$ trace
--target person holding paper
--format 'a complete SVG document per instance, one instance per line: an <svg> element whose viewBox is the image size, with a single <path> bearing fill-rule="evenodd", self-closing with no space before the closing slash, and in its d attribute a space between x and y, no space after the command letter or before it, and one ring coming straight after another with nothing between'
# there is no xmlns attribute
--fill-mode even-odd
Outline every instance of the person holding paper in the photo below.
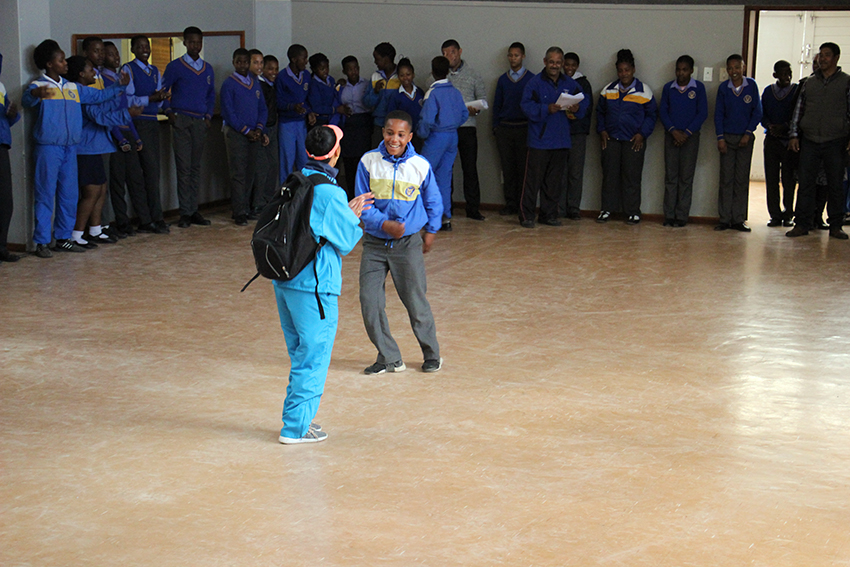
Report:
<svg viewBox="0 0 850 567"><path fill-rule="evenodd" d="M590 131L593 102L592 96L593 92L591 85L587 78L579 71L580 59L578 54L574 52L567 52L564 57L564 73L578 83L582 89L584 95L588 100L588 108L584 117L580 119L567 112L567 116L570 121L571 141L571 148L562 183L564 188L564 193L559 202L559 211L562 216L574 221L581 220L581 203L583 191L583 174L585 161L587 137Z"/></svg>
<svg viewBox="0 0 850 567"><path fill-rule="evenodd" d="M641 219L641 183L645 152L645 142L655 128L657 117L657 104L651 89L635 77L635 62L631 50L623 49L618 52L616 64L618 79L607 86L600 94L597 110L597 130L601 135L603 176L602 191L602 207L596 221L602 223L608 221L612 212L623 210L627 216L627 224L638 224Z"/></svg>
<svg viewBox="0 0 850 567"><path fill-rule="evenodd" d="M535 228L535 210L538 194L540 194L540 211L537 219L540 223L552 226L561 226L558 216L558 204L562 186L561 182L571 146L570 123L566 111L581 119L586 113L590 101L586 96L577 104L565 108L557 102L562 94L576 95L582 92L581 87L571 78L561 73L564 60L563 51L557 47L549 47L544 58L545 70L531 79L524 89L520 105L529 122L527 143L528 153L525 181L521 195L519 221L524 228Z"/></svg>

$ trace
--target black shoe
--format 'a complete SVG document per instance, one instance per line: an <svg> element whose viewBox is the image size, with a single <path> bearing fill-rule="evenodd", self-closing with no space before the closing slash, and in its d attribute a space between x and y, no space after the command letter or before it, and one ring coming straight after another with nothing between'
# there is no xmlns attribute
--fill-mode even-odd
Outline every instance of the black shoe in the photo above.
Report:
<svg viewBox="0 0 850 567"><path fill-rule="evenodd" d="M118 239L109 235L104 232L101 232L100 235L94 236L90 234L85 234L83 238L88 242L98 244L108 244L117 243Z"/></svg>
<svg viewBox="0 0 850 567"><path fill-rule="evenodd" d="M731 226L732 229L741 232L751 232L751 228L746 225L746 223L741 222L743 223L736 223L732 225Z"/></svg>
<svg viewBox="0 0 850 567"><path fill-rule="evenodd" d="M785 236L793 238L806 235L810 234L808 230L803 228L801 225L797 224L796 226L789 231L785 233Z"/></svg>
<svg viewBox="0 0 850 567"><path fill-rule="evenodd" d="M641 220L640 215L631 215L626 219L626 224L630 225L634 225L639 224Z"/></svg>
<svg viewBox="0 0 850 567"><path fill-rule="evenodd" d="M103 228L103 233L107 234L107 235L112 237L117 240L127 238L128 234L116 226L109 225Z"/></svg>
<svg viewBox="0 0 850 567"><path fill-rule="evenodd" d="M169 224L165 223L163 219L154 223L154 232L157 234L170 234Z"/></svg>
<svg viewBox="0 0 850 567"><path fill-rule="evenodd" d="M535 222L530 220L525 220L527 221L521 221L520 225L524 228L526 228L531 229L535 227Z"/></svg>
<svg viewBox="0 0 850 567"><path fill-rule="evenodd" d="M255 221L259 219L259 215L253 212L251 212L245 217L250 221Z"/></svg>
<svg viewBox="0 0 850 567"><path fill-rule="evenodd" d="M849 238L847 233L845 233L839 225L830 228L829 233L829 237L838 239L842 240L846 240Z"/></svg>
<svg viewBox="0 0 850 567"><path fill-rule="evenodd" d="M675 223L674 226L679 227L684 227L687 225L687 221L685 220L675 220L674 223Z"/></svg>
<svg viewBox="0 0 850 567"><path fill-rule="evenodd" d="M597 216L596 221L598 223L606 223L610 219L610 215L611 213L607 211L600 211L599 215Z"/></svg>
<svg viewBox="0 0 850 567"><path fill-rule="evenodd" d="M246 226L248 225L247 216L245 215L237 215L234 219L234 223L239 226Z"/></svg>
<svg viewBox="0 0 850 567"><path fill-rule="evenodd" d="M480 221L484 221L485 217L478 211L470 212L468 211L466 216L470 219Z"/></svg>
<svg viewBox="0 0 850 567"><path fill-rule="evenodd" d="M452 226L450 221L446 221L448 222L443 222L441 226L440 231L444 231L449 232L447 231L452 231Z"/></svg>
<svg viewBox="0 0 850 567"><path fill-rule="evenodd" d="M506 206L499 211L499 215L502 216L509 216L517 214L519 212L518 209L512 207L508 207Z"/></svg>
<svg viewBox="0 0 850 567"><path fill-rule="evenodd" d="M190 219L192 224L203 226L211 226L211 221L202 216L200 212L197 211L191 215Z"/></svg>
<svg viewBox="0 0 850 567"><path fill-rule="evenodd" d="M664 223L663 221L663 226L668 227L674 227L676 222L674 219L669 218L665 218Z"/></svg>
<svg viewBox="0 0 850 567"><path fill-rule="evenodd" d="M541 225L542 224L555 227L562 226L562 222L556 219L548 219L541 221Z"/></svg>
<svg viewBox="0 0 850 567"><path fill-rule="evenodd" d="M778 219L771 219L767 224L768 227L779 227L783 225L783 221Z"/></svg>
<svg viewBox="0 0 850 567"><path fill-rule="evenodd" d="M138 233L156 233L156 225L153 223L146 223L144 224L140 224L136 229Z"/></svg>
<svg viewBox="0 0 850 567"><path fill-rule="evenodd" d="M580 211L571 211L567 213L566 218L570 220L576 221L580 221L582 217Z"/></svg>
<svg viewBox="0 0 850 567"><path fill-rule="evenodd" d="M187 228L191 226L191 217L187 215L181 215L179 220L178 223L178 227L181 228Z"/></svg>
<svg viewBox="0 0 850 567"><path fill-rule="evenodd" d="M9 262L16 262L22 258L18 255L10 253L7 249L3 248L0 251L0 261Z"/></svg>
<svg viewBox="0 0 850 567"><path fill-rule="evenodd" d="M826 231L830 230L830 225L826 223L821 220L820 223L815 223L815 226L817 229Z"/></svg>
<svg viewBox="0 0 850 567"><path fill-rule="evenodd" d="M44 244L37 244L35 251L32 253L36 256L40 258L52 258L52 253L48 245Z"/></svg>
<svg viewBox="0 0 850 567"><path fill-rule="evenodd" d="M72 242L78 246L87 250L93 249L98 247L97 243L87 241L87 239L84 243L76 242L78 241L72 239Z"/></svg>
<svg viewBox="0 0 850 567"><path fill-rule="evenodd" d="M787 219L783 221L783 226L786 227L793 227L795 223L794 223L793 219Z"/></svg>
<svg viewBox="0 0 850 567"><path fill-rule="evenodd" d="M731 225L724 223L719 223L719 224L715 226L713 230L716 231L724 231L729 229Z"/></svg>

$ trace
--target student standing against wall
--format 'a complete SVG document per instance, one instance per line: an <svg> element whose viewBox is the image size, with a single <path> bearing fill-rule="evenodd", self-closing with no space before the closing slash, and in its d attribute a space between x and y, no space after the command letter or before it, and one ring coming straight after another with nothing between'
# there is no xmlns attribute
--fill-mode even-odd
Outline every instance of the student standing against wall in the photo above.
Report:
<svg viewBox="0 0 850 567"><path fill-rule="evenodd" d="M563 183L564 195L560 200L564 205L559 204L559 215L576 221L581 219L581 203L583 191L583 174L586 155L586 142L590 129L593 106L593 93L591 85L587 78L579 71L580 59L577 53L569 52L564 55L564 73L578 83L585 97L588 101L588 107L584 117L580 118L567 111L570 122L571 145L568 162L564 174Z"/></svg>

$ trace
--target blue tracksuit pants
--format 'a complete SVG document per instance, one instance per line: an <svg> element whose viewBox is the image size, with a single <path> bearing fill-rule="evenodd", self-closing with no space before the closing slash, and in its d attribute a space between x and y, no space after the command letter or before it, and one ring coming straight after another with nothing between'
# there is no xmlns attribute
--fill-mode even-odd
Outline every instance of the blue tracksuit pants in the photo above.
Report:
<svg viewBox="0 0 850 567"><path fill-rule="evenodd" d="M52 237L51 232L59 239L70 239L75 224L77 205L79 194L76 151L76 146L41 145L36 143L34 151L35 161L34 188L34 228L33 241L37 244L50 244ZM55 206L55 226L53 232L51 229Z"/></svg>
<svg viewBox="0 0 850 567"><path fill-rule="evenodd" d="M307 160L307 156L305 146L305 141L307 132L306 123L302 120L291 122L280 122L278 125L278 137L280 160L280 182L283 183L292 171L301 171Z"/></svg>
<svg viewBox="0 0 850 567"><path fill-rule="evenodd" d="M281 437L300 438L306 435L310 424L317 412L327 375L338 322L338 296L322 293L320 295L326 318L321 320L315 293L283 287L275 283L274 287L280 320L291 362L289 381L283 406Z"/></svg>
<svg viewBox="0 0 850 567"><path fill-rule="evenodd" d="M452 204L452 171L458 148L458 136L456 130L447 132L431 132L424 142L421 153L430 163L443 199L443 218L451 218Z"/></svg>

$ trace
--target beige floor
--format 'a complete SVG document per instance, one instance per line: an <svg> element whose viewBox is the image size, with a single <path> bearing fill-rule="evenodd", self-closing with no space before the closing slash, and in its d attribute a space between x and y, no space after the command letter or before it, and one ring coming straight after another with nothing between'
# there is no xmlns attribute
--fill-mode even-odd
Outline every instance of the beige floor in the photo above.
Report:
<svg viewBox="0 0 850 567"><path fill-rule="evenodd" d="M0 566L374 566L819 566L850 565L850 245L819 234L793 240L766 226L761 193L754 189L750 234L713 232L706 224L671 230L656 223L599 225L587 219L558 228L520 229L515 220L491 215L484 224L459 218L428 258L429 284L446 366L435 376L418 372L421 357L399 301L391 295L389 314L410 369L402 375L367 377L360 371L375 359L360 319L357 295L358 250L345 260L340 326L326 390L317 418L331 437L322 445L280 446L277 439L288 361L268 281L259 281L241 295L238 289L253 273L248 228L236 228L220 213L211 228L174 229L170 236L142 235L89 253L0 265L2 324L0 331Z"/></svg>

